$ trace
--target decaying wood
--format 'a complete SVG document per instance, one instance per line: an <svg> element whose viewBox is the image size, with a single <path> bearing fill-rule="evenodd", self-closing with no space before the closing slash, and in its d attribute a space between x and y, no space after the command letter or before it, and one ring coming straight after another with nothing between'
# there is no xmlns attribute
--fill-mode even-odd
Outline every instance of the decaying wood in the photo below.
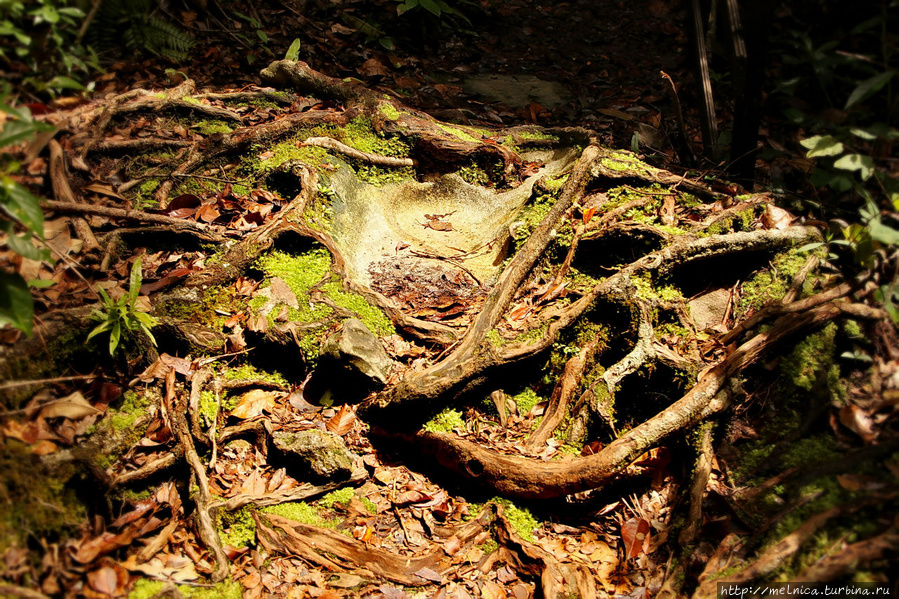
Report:
<svg viewBox="0 0 899 599"><path fill-rule="evenodd" d="M678 541L682 547L690 546L696 538L703 523L703 517L702 506L712 468L713 454L713 427L710 422L700 427L696 461L693 469L689 497L689 513L686 526L681 530Z"/></svg>
<svg viewBox="0 0 899 599"><path fill-rule="evenodd" d="M164 225L175 228L195 229L204 232L215 228L204 223L149 213L137 210L132 210L85 204L45 200L42 204L45 208L59 212L72 213L91 214L136 222L144 222Z"/></svg>
<svg viewBox="0 0 899 599"><path fill-rule="evenodd" d="M67 169L61 145L52 139L49 143L50 157L50 165L49 170L54 196L58 201L69 205L86 207L87 205L78 203L68 181ZM89 251L101 247L85 219L77 216L72 221L77 236L84 244L85 250Z"/></svg>

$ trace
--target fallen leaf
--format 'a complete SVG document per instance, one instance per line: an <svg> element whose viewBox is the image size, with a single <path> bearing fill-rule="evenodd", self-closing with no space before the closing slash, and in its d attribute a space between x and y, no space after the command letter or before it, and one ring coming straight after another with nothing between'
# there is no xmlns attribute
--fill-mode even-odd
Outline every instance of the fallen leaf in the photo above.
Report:
<svg viewBox="0 0 899 599"><path fill-rule="evenodd" d="M40 412L41 417L48 419L58 418L62 417L71 420L78 420L87 416L99 413L101 411L89 403L80 392L77 391L67 396L56 400L42 408Z"/></svg>
<svg viewBox="0 0 899 599"><path fill-rule="evenodd" d="M591 206L584 211L582 218L584 225L586 225L590 222L596 211L596 206Z"/></svg>
<svg viewBox="0 0 899 599"><path fill-rule="evenodd" d="M632 559L638 556L641 552L645 552L648 548L650 540L650 525L648 521L638 518L632 518L621 525L621 534L625 549L626 555L626 559Z"/></svg>
<svg viewBox="0 0 899 599"><path fill-rule="evenodd" d="M485 581L481 589L481 597L485 599L507 599L507 596L503 587L498 584L491 581Z"/></svg>
<svg viewBox="0 0 899 599"><path fill-rule="evenodd" d="M422 567L417 571L412 574L426 580L436 583L441 583L443 579L441 575L437 572L430 568L426 567Z"/></svg>
<svg viewBox="0 0 899 599"><path fill-rule="evenodd" d="M356 420L355 411L347 404L343 404L335 415L327 421L326 428L330 431L340 436L344 436L352 430Z"/></svg>
<svg viewBox="0 0 899 599"><path fill-rule="evenodd" d="M664 198L660 213L660 219L663 225L673 225L675 222L675 201L674 196L669 195Z"/></svg>
<svg viewBox="0 0 899 599"><path fill-rule="evenodd" d="M121 596L120 587L120 577L114 568L109 566L104 566L96 570L91 571L87 575L88 584L94 590L100 593L111 596ZM127 582L127 574L126 574L123 582Z"/></svg>
<svg viewBox="0 0 899 599"><path fill-rule="evenodd" d="M792 215L787 211L769 203L766 207L765 211L762 217L762 224L767 229L785 230L789 227L793 219Z"/></svg>
<svg viewBox="0 0 899 599"><path fill-rule="evenodd" d="M276 404L276 399L278 395L269 391L257 389L253 389L242 396L237 405L230 413L230 415L240 419L249 419L260 415L265 411L271 412Z"/></svg>
<svg viewBox="0 0 899 599"><path fill-rule="evenodd" d="M866 412L854 404L850 404L840 409L839 416L840 423L854 432L861 437L866 444L874 440L876 436L874 429L874 421Z"/></svg>

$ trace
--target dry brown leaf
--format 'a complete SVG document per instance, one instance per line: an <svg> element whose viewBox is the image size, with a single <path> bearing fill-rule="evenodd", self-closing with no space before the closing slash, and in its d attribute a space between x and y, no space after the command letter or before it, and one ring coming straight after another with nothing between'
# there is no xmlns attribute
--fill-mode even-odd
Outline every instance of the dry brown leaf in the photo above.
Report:
<svg viewBox="0 0 899 599"><path fill-rule="evenodd" d="M231 412L230 415L240 419L249 419L260 415L265 411L271 412L276 404L276 399L279 394L268 391L257 389L253 389L242 396L237 405Z"/></svg>
<svg viewBox="0 0 899 599"><path fill-rule="evenodd" d="M344 436L352 430L356 420L355 410L347 404L343 404L335 415L327 421L326 428L330 431L340 436Z"/></svg>
<svg viewBox="0 0 899 599"><path fill-rule="evenodd" d="M621 534L626 553L626 559L632 559L638 556L641 552L645 553L648 549L650 541L650 525L648 521L640 518L632 518L621 525Z"/></svg>
<svg viewBox="0 0 899 599"><path fill-rule="evenodd" d="M48 419L63 417L72 420L78 420L87 416L99 413L101 411L89 403L80 392L77 391L67 396L59 399L43 407L40 412L41 417Z"/></svg>
<svg viewBox="0 0 899 599"><path fill-rule="evenodd" d="M498 584L491 581L485 581L481 589L481 597L485 599L507 599L507 595L503 587Z"/></svg>
<svg viewBox="0 0 899 599"><path fill-rule="evenodd" d="M793 219L792 215L787 211L772 204L767 204L765 211L762 217L762 224L767 229L786 230L789 226Z"/></svg>

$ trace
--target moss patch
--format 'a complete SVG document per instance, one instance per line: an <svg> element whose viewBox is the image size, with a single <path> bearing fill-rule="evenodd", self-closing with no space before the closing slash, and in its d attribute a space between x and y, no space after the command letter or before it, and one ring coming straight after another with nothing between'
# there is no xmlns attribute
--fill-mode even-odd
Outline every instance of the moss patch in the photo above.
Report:
<svg viewBox="0 0 899 599"><path fill-rule="evenodd" d="M537 520L529 510L517 506L510 501L499 497L495 497L489 501L503 507L503 514L516 533L524 540L529 542L534 543L535 539L533 535L534 530L541 527L541 523Z"/></svg>
<svg viewBox="0 0 899 599"><path fill-rule="evenodd" d="M338 281L332 281L322 286L322 291L339 306L355 313L372 332L379 336L395 335L396 331L389 318L378 308L370 304L360 295L342 290Z"/></svg>
<svg viewBox="0 0 899 599"><path fill-rule="evenodd" d="M243 592L243 587L240 583L228 580L211 587L198 587L186 585L177 585L177 589L181 596L187 599L241 599ZM137 580L133 590L128 594L128 599L152 599L161 593L168 583L161 581L142 578Z"/></svg>
<svg viewBox="0 0 899 599"><path fill-rule="evenodd" d="M220 536L223 543L237 548L249 546L255 544L256 534L256 525L253 517L251 508L245 507L236 511L220 513L217 519L217 527L220 532Z"/></svg>
<svg viewBox="0 0 899 599"><path fill-rule="evenodd" d="M434 433L440 432L445 433L451 432L456 429L465 429L465 422L460 411L446 408L429 421L423 425L424 430Z"/></svg>

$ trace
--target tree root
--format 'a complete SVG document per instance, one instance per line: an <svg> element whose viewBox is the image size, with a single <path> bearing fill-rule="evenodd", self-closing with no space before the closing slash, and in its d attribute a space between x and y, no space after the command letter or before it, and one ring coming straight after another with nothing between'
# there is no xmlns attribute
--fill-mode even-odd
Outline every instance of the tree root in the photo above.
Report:
<svg viewBox="0 0 899 599"><path fill-rule="evenodd" d="M417 445L437 460L442 466L475 479L507 496L537 499L555 498L600 487L609 482L640 456L663 439L725 409L730 403L729 392L722 387L730 377L768 353L779 342L816 327L840 314L839 308L831 304L826 304L805 312L786 315L777 320L769 331L754 337L739 347L721 363L704 371L689 392L660 413L634 428L595 454L566 462L539 462L529 458L505 455L449 433L421 431L414 435Z"/></svg>
<svg viewBox="0 0 899 599"><path fill-rule="evenodd" d="M171 369L166 378L166 392L165 396L173 434L177 440L185 459L193 472L198 489L196 499L196 522L200 538L215 558L216 568L211 577L214 582L222 582L230 573L230 564L212 519L210 511L211 498L206 470L196 451L187 417L188 407L185 402L180 401L175 387L175 370Z"/></svg>
<svg viewBox="0 0 899 599"><path fill-rule="evenodd" d="M49 143L50 157L50 165L49 169L54 195L58 203L85 208L89 205L78 203L68 181L66 165L61 145L52 139ZM90 251L100 247L98 242L86 220L80 217L76 217L71 221L79 239L84 243L84 250ZM45 205L50 202L46 200Z"/></svg>
<svg viewBox="0 0 899 599"><path fill-rule="evenodd" d="M260 543L271 551L292 553L312 563L334 571L355 571L364 576L377 577L408 586L421 586L432 584L433 573L439 575L447 570L450 565L445 552L440 548L422 557L403 557L375 547L369 547L364 543L335 532L291 520L272 514L254 514ZM461 540L463 547L469 546L490 521L490 510L485 510L477 519L454 531L454 536Z"/></svg>
<svg viewBox="0 0 899 599"><path fill-rule="evenodd" d="M417 166L417 162L410 158L397 158L389 156L384 156L361 151L340 142L331 138L323 137L309 137L301 142L302 145L319 147L334 151L350 158L374 165L390 167L413 167Z"/></svg>

